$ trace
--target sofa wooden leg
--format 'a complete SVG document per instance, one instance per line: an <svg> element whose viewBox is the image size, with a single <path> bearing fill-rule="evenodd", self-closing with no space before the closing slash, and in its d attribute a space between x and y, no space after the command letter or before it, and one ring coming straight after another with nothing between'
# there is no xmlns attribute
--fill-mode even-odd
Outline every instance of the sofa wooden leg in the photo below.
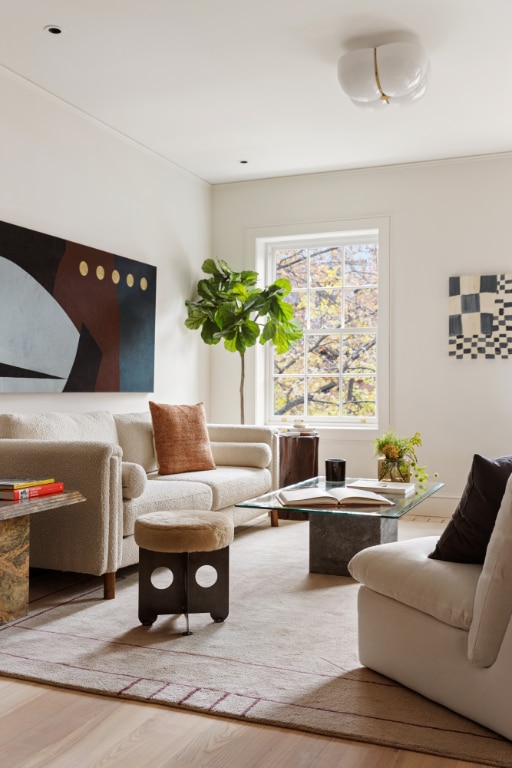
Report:
<svg viewBox="0 0 512 768"><path fill-rule="evenodd" d="M278 510L274 509L270 511L271 526L274 527L278 527L279 523Z"/></svg>
<svg viewBox="0 0 512 768"><path fill-rule="evenodd" d="M104 573L104 599L115 599L115 581L116 573L114 572Z"/></svg>

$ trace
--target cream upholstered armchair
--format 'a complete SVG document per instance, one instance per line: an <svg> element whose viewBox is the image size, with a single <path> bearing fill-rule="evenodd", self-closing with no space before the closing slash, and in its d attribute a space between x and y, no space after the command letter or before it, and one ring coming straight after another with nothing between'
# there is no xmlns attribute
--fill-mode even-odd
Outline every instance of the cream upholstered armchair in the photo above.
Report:
<svg viewBox="0 0 512 768"><path fill-rule="evenodd" d="M512 740L512 710L510 704L512 685L512 474L508 479L494 523L492 510L485 505L489 500L478 481L479 467L474 465L461 504L439 542L434 536L375 546L361 551L349 563L350 574L361 583L358 594L359 653L362 664L487 727ZM491 528L490 540L484 546L483 563L459 561L463 558L462 548L477 544L477 526L487 517L482 528ZM489 493L499 496L502 477L493 476ZM439 559L439 550L447 545L458 561ZM474 560L478 557L470 555L465 559Z"/></svg>

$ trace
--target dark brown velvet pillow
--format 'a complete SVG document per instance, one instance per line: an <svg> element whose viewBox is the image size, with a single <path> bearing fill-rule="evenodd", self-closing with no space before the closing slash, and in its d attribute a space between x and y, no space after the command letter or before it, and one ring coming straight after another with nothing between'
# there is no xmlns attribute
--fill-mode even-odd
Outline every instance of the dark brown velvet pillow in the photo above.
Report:
<svg viewBox="0 0 512 768"><path fill-rule="evenodd" d="M488 543L493 530L507 482L512 470L512 455L494 459L489 459L477 454L473 458L472 465L465 488L459 503L450 520L429 557L433 559L467 563L483 563Z"/></svg>
<svg viewBox="0 0 512 768"><path fill-rule="evenodd" d="M203 403L195 405L178 405L160 404L149 402L153 426L154 440L160 475L174 474L183 472L216 469L211 450L206 421L205 411Z"/></svg>

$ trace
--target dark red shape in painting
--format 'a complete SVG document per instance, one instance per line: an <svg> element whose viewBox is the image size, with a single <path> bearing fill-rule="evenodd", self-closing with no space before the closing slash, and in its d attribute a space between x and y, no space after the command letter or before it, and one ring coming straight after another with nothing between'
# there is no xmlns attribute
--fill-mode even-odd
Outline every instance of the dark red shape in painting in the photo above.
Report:
<svg viewBox="0 0 512 768"><path fill-rule="evenodd" d="M120 391L119 345L120 337L120 324L116 285L112 278L114 270L114 255L67 241L65 252L61 259L55 280L53 295L66 312L80 333L86 328L89 335L94 341L101 354L94 391ZM87 274L82 274L80 267L81 263L87 266Z"/></svg>

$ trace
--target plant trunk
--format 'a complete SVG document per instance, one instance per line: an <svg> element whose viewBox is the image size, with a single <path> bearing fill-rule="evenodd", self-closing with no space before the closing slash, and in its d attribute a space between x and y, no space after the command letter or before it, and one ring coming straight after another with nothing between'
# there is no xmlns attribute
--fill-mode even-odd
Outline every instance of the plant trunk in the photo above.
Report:
<svg viewBox="0 0 512 768"><path fill-rule="evenodd" d="M240 393L240 406L241 422L242 426L245 422L244 415L244 395L245 373L245 355L242 353L240 353L241 363L241 370Z"/></svg>

